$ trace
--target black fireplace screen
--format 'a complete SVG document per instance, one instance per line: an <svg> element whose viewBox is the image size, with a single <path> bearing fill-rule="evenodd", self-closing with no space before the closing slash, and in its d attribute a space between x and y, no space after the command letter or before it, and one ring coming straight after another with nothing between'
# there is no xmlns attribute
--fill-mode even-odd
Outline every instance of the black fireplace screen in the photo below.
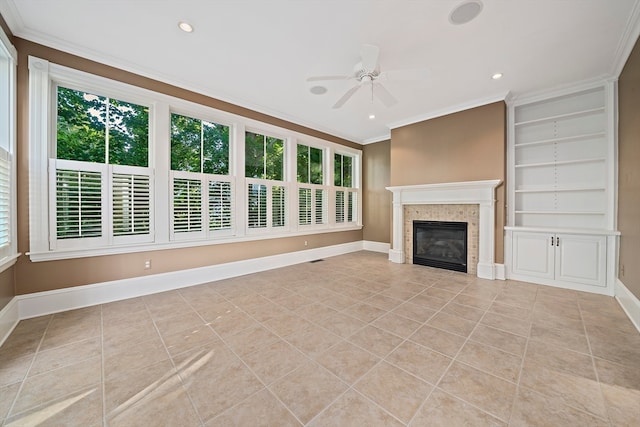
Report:
<svg viewBox="0 0 640 427"><path fill-rule="evenodd" d="M467 222L417 221L413 221L413 263L417 264L463 272L467 272Z"/></svg>

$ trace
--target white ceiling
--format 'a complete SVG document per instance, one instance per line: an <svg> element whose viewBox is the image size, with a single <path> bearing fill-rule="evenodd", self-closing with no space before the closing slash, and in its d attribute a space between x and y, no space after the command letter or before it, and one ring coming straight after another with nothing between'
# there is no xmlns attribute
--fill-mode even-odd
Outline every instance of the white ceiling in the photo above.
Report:
<svg viewBox="0 0 640 427"><path fill-rule="evenodd" d="M483 10L475 20L463 25L451 25L447 16L463 0L377 0L373 1L335 0L0 0L0 11L14 35L221 99L360 143L366 143L389 138L390 128L504 98L509 93L517 96L585 80L617 75L637 35L639 0L482 0ZM366 43L380 46L380 70L429 68L429 76L419 81L385 81L385 86L399 101L388 109L362 89L339 110L331 107L353 83L338 80L323 84L329 89L325 95L312 95L306 78L313 75L349 74L359 59L360 46ZM190 22L196 30L190 34L182 33L176 25L181 19ZM505 73L500 81L490 79L495 72ZM368 120L369 113L377 115L375 120Z"/></svg>

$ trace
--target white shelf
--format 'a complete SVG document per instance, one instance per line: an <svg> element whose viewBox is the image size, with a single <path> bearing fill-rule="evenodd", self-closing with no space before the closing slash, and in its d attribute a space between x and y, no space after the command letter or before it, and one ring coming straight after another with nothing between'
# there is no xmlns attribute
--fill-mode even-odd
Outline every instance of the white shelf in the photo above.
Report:
<svg viewBox="0 0 640 427"><path fill-rule="evenodd" d="M558 143L572 142L587 139L602 137L606 136L606 132L598 132L594 133L590 133L566 137L554 138L517 144L514 144L515 148L530 146L551 144Z"/></svg>
<svg viewBox="0 0 640 427"><path fill-rule="evenodd" d="M607 159L600 157L596 157L598 158L579 159L559 161L545 162L515 165L515 168L540 167L549 166L566 165L573 164L590 163L603 162Z"/></svg>
<svg viewBox="0 0 640 427"><path fill-rule="evenodd" d="M597 211L520 211L516 210L514 214L523 214L546 215L605 215L605 212Z"/></svg>
<svg viewBox="0 0 640 427"><path fill-rule="evenodd" d="M583 187L551 187L541 188L519 189L515 190L516 193L542 193L571 192L594 191L604 191L607 189L603 187L593 187L585 186Z"/></svg>
<svg viewBox="0 0 640 427"><path fill-rule="evenodd" d="M605 112L605 107L600 107L594 109L582 110L569 113L546 117L532 120L515 123L516 128L517 127L525 125L538 124L546 122L566 119L579 117L597 113L601 112Z"/></svg>

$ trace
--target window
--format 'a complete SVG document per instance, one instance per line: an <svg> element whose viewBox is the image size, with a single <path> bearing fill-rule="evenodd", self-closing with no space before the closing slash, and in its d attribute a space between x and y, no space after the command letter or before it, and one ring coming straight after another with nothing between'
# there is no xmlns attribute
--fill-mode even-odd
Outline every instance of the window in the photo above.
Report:
<svg viewBox="0 0 640 427"><path fill-rule="evenodd" d="M247 225L249 229L260 229L281 228L286 226L286 211L287 189L283 182L284 178L284 168L285 140L247 131L245 135L245 175L247 183Z"/></svg>
<svg viewBox="0 0 640 427"><path fill-rule="evenodd" d="M359 179L359 150L354 149L163 94L75 70L29 56L29 232L30 260L40 261L244 241L292 234L317 233L358 227ZM0 250L15 241L15 181L15 160L12 149L0 141L0 182L10 180L9 192L0 184L0 243ZM0 91L0 109L6 100L4 91ZM339 171L339 186L334 179L335 170ZM1 122L0 137L7 128Z"/></svg>
<svg viewBox="0 0 640 427"><path fill-rule="evenodd" d="M0 28L0 272L12 265L17 257L16 234L16 186L15 163L15 117L16 112L15 97L15 69L17 56L15 50Z"/></svg>
<svg viewBox="0 0 640 427"><path fill-rule="evenodd" d="M149 111L148 107L86 92L58 86L56 90L56 135L55 158L51 159L51 182L55 183L53 202L51 206L51 217L55 224L52 228L51 246L63 248L92 244L100 245L122 243L129 241L149 241L152 237L152 205L151 196L152 174L149 165Z"/></svg>
<svg viewBox="0 0 640 427"><path fill-rule="evenodd" d="M203 237L222 232L231 232L233 224L233 191L232 180L229 175L230 169L230 127L212 122L173 113L171 117L171 199L171 225L173 238Z"/></svg>
<svg viewBox="0 0 640 427"><path fill-rule="evenodd" d="M298 225L326 224L326 204L323 202L326 200L323 176L323 149L297 144L297 163L298 201Z"/></svg>
<svg viewBox="0 0 640 427"><path fill-rule="evenodd" d="M334 156L334 185L341 188L336 189L336 196L335 200L336 206L336 215L335 217L336 223L352 222L357 221L356 208L357 210L357 198L358 192L353 188L354 164L353 157L336 153Z"/></svg>

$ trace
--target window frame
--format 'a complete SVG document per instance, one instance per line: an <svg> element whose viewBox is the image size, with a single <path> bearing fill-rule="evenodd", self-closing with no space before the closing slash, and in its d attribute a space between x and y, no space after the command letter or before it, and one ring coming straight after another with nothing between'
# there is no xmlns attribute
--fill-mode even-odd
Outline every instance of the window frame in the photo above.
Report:
<svg viewBox="0 0 640 427"><path fill-rule="evenodd" d="M0 72L0 85L5 86L0 88L7 93L6 103L0 104L0 130L5 134L0 137L0 149L8 167L8 186L7 199L8 203L7 218L7 229L8 243L0 248L0 273L13 266L20 255L17 250L17 171L16 152L17 142L16 137L17 125L16 121L17 113L16 95L17 87L17 62L18 56L17 51L4 32L0 27L0 53L7 62L6 75L4 71Z"/></svg>
<svg viewBox="0 0 640 427"><path fill-rule="evenodd" d="M360 173L361 150L235 114L218 110L213 107L94 75L34 57L29 57L29 128L30 254L31 261L42 261L211 245L362 229L361 218L349 224L337 224L332 219L335 214L332 199L335 189L331 184L333 179L333 156L335 152L347 154L356 160L354 174ZM107 95L112 98L149 107L149 167L153 174L154 237L152 242L143 242L78 249L71 248L51 250L49 246L49 191L42 192L42 188L49 188L48 160L55 124L49 116L56 106L52 99L52 82L73 89ZM230 127L229 178L232 188L233 227L231 231L173 239L171 229L171 173L170 163L171 113L180 114ZM248 229L247 182L245 175L245 143L244 136L246 131L284 139L283 181L274 181L285 188L286 194L284 216L287 226L264 230ZM296 174L296 142L324 149L323 168L327 205L326 224L311 227L298 225L298 194ZM361 192L359 177L355 177L354 191ZM361 196L356 200L361 204Z"/></svg>

